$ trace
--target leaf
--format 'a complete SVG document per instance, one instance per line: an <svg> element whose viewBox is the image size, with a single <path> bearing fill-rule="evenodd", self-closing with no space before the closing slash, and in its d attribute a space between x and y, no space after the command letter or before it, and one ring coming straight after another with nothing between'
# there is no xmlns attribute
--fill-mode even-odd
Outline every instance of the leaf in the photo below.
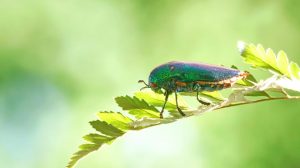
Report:
<svg viewBox="0 0 300 168"><path fill-rule="evenodd" d="M276 67L277 65L276 56L272 49L268 48L266 51L265 61L272 67Z"/></svg>
<svg viewBox="0 0 300 168"><path fill-rule="evenodd" d="M89 142L97 144L101 143L105 143L114 139L114 138L98 134L92 133L87 135L86 135L82 138L85 140Z"/></svg>
<svg viewBox="0 0 300 168"><path fill-rule="evenodd" d="M281 78L275 81L276 85L277 85L282 88L292 90L298 92L300 92L300 80L291 80L287 78Z"/></svg>
<svg viewBox="0 0 300 168"><path fill-rule="evenodd" d="M268 50L269 56L266 56L266 53L262 46L260 44L256 46L252 44L246 44L245 42L243 48L239 48L241 52L241 56L244 58L245 62L253 66L254 67L259 67L267 69L270 69L276 72L279 72L277 68L268 63L267 61L270 61L270 58L272 58L272 53L269 48ZM276 63L276 60L275 61ZM276 65L277 67L277 64Z"/></svg>
<svg viewBox="0 0 300 168"><path fill-rule="evenodd" d="M245 44L244 48L241 53L242 56L246 62L250 64L254 67L260 67L270 69L274 68L268 64L264 59L264 52L265 52L261 45L256 46L252 44L249 45Z"/></svg>
<svg viewBox="0 0 300 168"><path fill-rule="evenodd" d="M71 168L82 158L86 155L90 153L99 149L104 143L108 143L108 142L113 140L114 139L113 137L109 137L97 134L90 134L86 135L82 138L85 139L85 140L90 142L93 144L83 144L79 146L79 150L75 153L74 153L69 162L67 166L67 168Z"/></svg>
<svg viewBox="0 0 300 168"><path fill-rule="evenodd" d="M151 92L136 92L134 97L126 96L122 96L115 98L117 104L125 111L133 115L137 119L132 119L118 112L111 112L105 111L97 113L99 120L93 121L90 122L91 126L100 133L92 133L85 136L82 138L87 142L84 144L79 146L79 150L73 154L67 168L71 168L75 165L77 161L91 152L97 150L104 144L110 144L117 138L121 136L130 130L138 130L158 125L171 123L181 119L211 111L234 106L254 103L271 100L288 99L300 99L300 96L291 96L282 90L289 89L300 93L300 79L300 67L294 62L289 63L288 59L285 53L281 51L276 57L275 53L270 49L265 50L260 44L256 46L252 44L248 45L243 43L239 45L242 55L247 63L251 64L254 67L263 68L282 75L274 75L268 79L257 82L253 75L249 75L245 81L238 81L244 86L234 90L225 98L218 92L202 92L201 96L207 97L218 100L209 106L200 106L196 109L191 109L179 95L180 108L184 108L185 117L181 116L178 112L174 98L170 97L169 101L166 104L170 114L167 118L160 119L158 110L155 108L163 106L164 100L164 95ZM272 91L275 90L286 94L278 96L275 95L271 97L265 91ZM264 98L249 99L245 96L264 96Z"/></svg>
<svg viewBox="0 0 300 168"><path fill-rule="evenodd" d="M236 83L239 85L246 86L255 86L256 83L257 85L257 81L255 77L251 74L250 75L249 74L245 80L240 80ZM249 93L245 93L245 96L251 96L255 97L259 96L270 97L268 93L264 91L253 91Z"/></svg>
<svg viewBox="0 0 300 168"><path fill-rule="evenodd" d="M103 121L95 120L97 121L91 121L90 123L94 129L103 134L106 135L113 137L117 137L122 135L126 132L124 132L121 130Z"/></svg>
<svg viewBox="0 0 300 168"><path fill-rule="evenodd" d="M234 65L231 65L231 68L234 69L238 70L238 67Z"/></svg>
<svg viewBox="0 0 300 168"><path fill-rule="evenodd" d="M144 101L146 100L141 100L134 96L135 97L124 96L126 97L122 96L120 97L116 97L115 99L117 104L124 110L142 109L145 109L158 112L158 111L154 106L150 105L146 102Z"/></svg>
<svg viewBox="0 0 300 168"><path fill-rule="evenodd" d="M277 55L270 49L268 49L265 51L263 47L259 44L256 46L252 44L247 44L243 42L238 42L238 47L241 52L241 56L244 58L245 62L253 66L254 67L263 68L268 70L274 73L285 76L291 79L293 77L297 79L300 79L300 74L299 76L300 71L299 67L296 63L292 62L290 63L286 54L284 51L279 51Z"/></svg>
<svg viewBox="0 0 300 168"><path fill-rule="evenodd" d="M290 65L290 70L293 77L297 79L300 79L300 69L298 65L294 62L291 62Z"/></svg>
<svg viewBox="0 0 300 168"><path fill-rule="evenodd" d="M91 124L93 127L103 135L97 134L89 134L83 137L87 141L91 143L81 145L79 151L72 156L67 168L71 168L75 165L77 161L91 152L99 149L101 145L109 143L125 133L122 129L129 128L126 126L130 125L133 129L137 130L146 128L158 125L170 123L174 122L185 117L180 116L177 110L171 111L170 115L174 117L161 119L159 118L150 118L154 116L147 117L146 118L143 110L150 111L147 115L151 113L156 117L158 113L154 111L147 109L139 109L131 104L130 105L126 104L125 109L130 112L137 116L138 120L132 120L125 116L120 113L108 112L99 112L98 114L99 118L104 121L92 121ZM276 89L277 87L273 88L274 84L286 84L286 81L282 80L277 81L277 79L272 77L273 80L269 79L262 81L260 81L258 85L246 87L239 90L235 90L231 93L227 99L216 104L211 106L203 106L196 110L188 109L186 112L187 116L192 116L224 107L228 107L238 105L242 103L248 104L251 100L246 99L245 96L265 96L269 98L266 99L272 99L263 92L269 89ZM130 102L135 98L123 97L119 102L123 107L126 101ZM140 101L134 100L140 103L132 103L137 104L141 103L143 107L152 109L147 102L142 103ZM295 85L300 86L300 84L296 83L293 83L289 85L291 86ZM266 100L265 98L262 100ZM131 100L129 101L127 99Z"/></svg>
<svg viewBox="0 0 300 168"><path fill-rule="evenodd" d="M225 100L225 99L219 91L207 92L209 91L201 91L203 92L199 92L199 97L204 97L210 99L214 101L220 101ZM186 96L191 96L196 98L197 94L196 92L184 92L180 93L181 95Z"/></svg>
<svg viewBox="0 0 300 168"><path fill-rule="evenodd" d="M157 112L151 110L143 109L132 109L134 110L130 110L129 113L130 114L134 115L137 119L140 119L144 117L155 118L159 118L160 116L161 115Z"/></svg>
<svg viewBox="0 0 300 168"><path fill-rule="evenodd" d="M74 153L69 162L67 166L65 167L70 168L74 167L77 162L82 158L88 154L99 149L102 145L104 143L100 143L96 144L83 144L79 146L79 150L75 153Z"/></svg>
<svg viewBox="0 0 300 168"><path fill-rule="evenodd" d="M74 153L66 167L68 168L72 168L78 161L86 155L90 153L99 149L103 144L108 143L109 143L115 139L117 137L110 137L98 134L92 133L87 135L86 135L82 138L85 140L89 142L91 142L91 144L83 144L79 146L79 150L75 153ZM111 128L105 126L101 129L106 129L111 130ZM98 125L95 127L99 127L101 125L95 124L92 125ZM103 132L110 132L108 131L100 131ZM112 135L111 133L108 134ZM92 122L94 122L93 120Z"/></svg>
<svg viewBox="0 0 300 168"><path fill-rule="evenodd" d="M235 83L238 85L247 86L253 86L254 84L248 80L239 80Z"/></svg>
<svg viewBox="0 0 300 168"><path fill-rule="evenodd" d="M246 79L241 79L236 82L236 84L244 86L253 86L255 82L256 84L257 82L257 81L254 77L253 75L248 72L249 74ZM231 67L232 69L236 69L239 70L237 66L233 65Z"/></svg>
<svg viewBox="0 0 300 168"><path fill-rule="evenodd" d="M277 58L277 64L278 68L282 74L287 75L285 76L290 77L289 68L289 62L286 54L284 53L286 52L280 51L279 52Z"/></svg>
<svg viewBox="0 0 300 168"><path fill-rule="evenodd" d="M202 94L209 97L219 101L221 101L225 100L225 99L222 94L218 91L208 92L209 91L204 91L200 93Z"/></svg>
<svg viewBox="0 0 300 168"><path fill-rule="evenodd" d="M127 96L124 97L123 96L115 98L115 99L118 105L124 110L130 111L128 112L136 117L135 118L139 119L143 117L158 118L159 116L159 112L153 105L149 105L145 100L141 99L139 99L135 96L131 97Z"/></svg>
<svg viewBox="0 0 300 168"><path fill-rule="evenodd" d="M260 96L269 97L271 96L264 91L252 91L252 92L244 94L246 96L251 96L255 97Z"/></svg>
<svg viewBox="0 0 300 168"><path fill-rule="evenodd" d="M162 107L165 101L165 96L162 94L158 94L152 91L139 91L141 92L136 92L135 95L137 98L145 100L148 103L154 106L158 107ZM170 110L175 109L177 109L176 104L175 97L171 95L170 95L167 103L165 108ZM184 109L188 108L188 106L184 99L180 96L178 96L178 103L180 108Z"/></svg>
<svg viewBox="0 0 300 168"><path fill-rule="evenodd" d="M130 124L133 120L128 117L126 117L122 114L118 112L98 112L97 115L100 119L115 127L119 129L126 130L131 129Z"/></svg>
<svg viewBox="0 0 300 168"><path fill-rule="evenodd" d="M241 79L236 82L237 85L248 86L253 86L255 82L256 84L257 82L257 81L252 74L248 72L249 74L246 79ZM232 69L236 69L239 70L237 66L233 65L231 67Z"/></svg>

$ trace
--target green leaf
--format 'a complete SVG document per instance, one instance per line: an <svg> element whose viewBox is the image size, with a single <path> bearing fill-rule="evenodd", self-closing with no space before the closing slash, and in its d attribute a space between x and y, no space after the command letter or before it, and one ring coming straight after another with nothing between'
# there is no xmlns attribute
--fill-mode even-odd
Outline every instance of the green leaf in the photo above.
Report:
<svg viewBox="0 0 300 168"><path fill-rule="evenodd" d="M117 137L122 135L126 132L124 132L121 130L103 121L95 120L97 121L91 121L90 123L94 129L100 132L105 135L113 137Z"/></svg>
<svg viewBox="0 0 300 168"><path fill-rule="evenodd" d="M265 51L261 45L256 46L252 44L247 45L246 43L244 47L242 50L241 54L245 61L246 62L250 64L254 67L259 67L271 69L272 67L264 60L265 56L264 53Z"/></svg>
<svg viewBox="0 0 300 168"><path fill-rule="evenodd" d="M79 150L75 153L74 153L69 162L67 166L65 167L70 168L74 167L77 162L82 158L88 154L99 149L102 145L104 143L100 143L96 144L83 144L79 146Z"/></svg>
<svg viewBox="0 0 300 168"><path fill-rule="evenodd" d="M221 101L225 100L225 99L219 91L214 91L210 92L206 91L201 91L203 92L199 92L199 97L204 97L209 99L213 101ZM196 92L184 92L180 93L181 95L186 96L191 96L196 98L197 94Z"/></svg>
<svg viewBox="0 0 300 168"><path fill-rule="evenodd" d="M231 68L234 69L239 70L237 66L233 65L231 65Z"/></svg>
<svg viewBox="0 0 300 168"><path fill-rule="evenodd" d="M221 101L225 100L225 99L222 94L218 91L208 92L209 91L205 91L201 92L201 94L207 96L216 100Z"/></svg>
<svg viewBox="0 0 300 168"><path fill-rule="evenodd" d="M238 85L247 86L252 86L255 85L251 82L247 80L239 80L235 83Z"/></svg>
<svg viewBox="0 0 300 168"><path fill-rule="evenodd" d="M268 100L289 99L300 99L300 96L291 96L282 90L287 89L300 92L300 78L300 68L296 63L292 62L290 64L286 54L281 50L276 57L275 53L270 49L265 50L260 44L256 46L252 44L248 45L243 43L241 48L241 52L246 62L250 64L254 67L263 68L284 76L282 77L274 76L265 80L261 80L258 84L256 79L251 75L248 76L246 80L237 82L245 86L238 89L236 89L225 98L218 92L202 92L200 96L201 96L217 100L217 102L207 106L201 106L196 109L190 108L183 99L179 95L179 104L181 108L185 110L186 117L182 117L177 110L174 96L172 94L166 105L170 115L167 118L159 119L159 112L156 107L162 107L164 103L165 99L164 95L155 93L151 91L145 92L138 92L132 97L126 96L116 97L116 102L122 109L130 114L134 115L135 119L132 119L118 112L108 112L106 111L97 113L99 120L89 122L99 133L92 133L83 137L84 140L89 142L79 146L79 150L73 154L67 168L73 167L77 161L91 152L97 150L104 144L110 144L117 138L121 136L130 130L138 130L158 125L171 123L181 119L211 111L228 107L245 104L255 103ZM247 99L246 96L264 96L264 98ZM284 95L276 96L277 92L284 93ZM276 92L271 98L268 93L273 93ZM196 93L188 93L191 95L196 96Z"/></svg>
<svg viewBox="0 0 300 168"><path fill-rule="evenodd" d="M106 143L114 139L114 138L106 136L93 133L86 135L82 138L85 140L89 142L96 143L94 144Z"/></svg>
<svg viewBox="0 0 300 168"><path fill-rule="evenodd" d="M239 80L238 80L236 84L244 86L254 86L255 83L257 83L257 81L255 77L251 74L249 75L248 75L246 79L242 80L243 79Z"/></svg>
<svg viewBox="0 0 300 168"><path fill-rule="evenodd" d="M126 130L131 129L130 124L133 120L127 117L126 117L122 114L118 112L98 112L97 115L100 119L115 127L119 129Z"/></svg>
<svg viewBox="0 0 300 168"><path fill-rule="evenodd" d="M135 96L131 97L127 96L116 97L115 99L118 105L124 110L128 110L130 114L134 115L138 119L143 117L158 118L159 116L159 112L153 105L149 105L145 100L141 99L139 99Z"/></svg>
<svg viewBox="0 0 300 168"><path fill-rule="evenodd" d="M135 95L137 98L145 100L148 103L154 106L158 107L162 107L165 101L165 96L162 94L158 94L152 91L139 91L141 92L136 92ZM176 106L175 96L174 95L170 95L167 103L165 108L169 110L176 109L177 109ZM188 106L184 99L180 96L178 96L178 101L179 107L183 109L187 109L188 107Z"/></svg>
<svg viewBox="0 0 300 168"><path fill-rule="evenodd" d="M239 85L246 86L254 86L257 82L256 78L251 74L250 75L249 74L245 80L240 80L236 83ZM246 95L244 96L252 96L254 97L259 96L270 97L268 93L264 91L253 91L249 93L244 94Z"/></svg>
<svg viewBox="0 0 300 168"><path fill-rule="evenodd" d="M246 95L244 96L251 96L255 97L260 96L269 97L271 96L264 91L253 91L249 93L244 94Z"/></svg>
<svg viewBox="0 0 300 168"><path fill-rule="evenodd" d="M300 79L300 69L298 65L294 62L291 62L290 64L290 68L292 76L297 79Z"/></svg>
<svg viewBox="0 0 300 168"><path fill-rule="evenodd" d="M282 74L288 76L286 77L290 77L289 68L289 63L286 53L282 51L279 51L277 58L277 64L278 68Z"/></svg>
<svg viewBox="0 0 300 168"><path fill-rule="evenodd" d="M299 71L299 67L294 63L293 62L289 63L288 57L284 51L279 51L277 55L277 57L271 49L267 49L266 52L264 49L260 44L256 46L252 44L246 44L242 42L239 43L239 48L241 52L241 56L244 58L245 62L255 67L263 68L269 70L278 74L283 75L289 78L295 77L296 79L300 79Z"/></svg>
<svg viewBox="0 0 300 168"><path fill-rule="evenodd" d="M89 142L91 142L91 144L83 144L79 146L79 150L75 153L74 153L69 162L67 166L67 168L71 168L82 158L86 155L90 153L99 149L103 144L108 143L114 140L116 138L114 137L110 137L93 133L86 135L82 138L85 140Z"/></svg>
<svg viewBox="0 0 300 168"><path fill-rule="evenodd" d="M244 86L253 86L255 82L256 84L257 82L257 81L254 77L253 75L248 72L249 74L246 79L241 79L236 82L236 84ZM231 67L232 69L236 69L239 70L237 66L233 65Z"/></svg>
<svg viewBox="0 0 300 168"><path fill-rule="evenodd" d="M134 110L130 110L129 113L130 114L134 115L137 119L138 119L145 117L153 118L157 118L161 117L159 116L160 114L158 112L150 110L144 109L132 109Z"/></svg>
<svg viewBox="0 0 300 168"><path fill-rule="evenodd" d="M129 110L140 109L144 109L158 112L158 110L153 106L148 104L145 100L141 100L134 96L135 97L124 96L126 97L122 96L120 97L116 97L115 99L118 105L124 110Z"/></svg>
<svg viewBox="0 0 300 168"><path fill-rule="evenodd" d="M276 55L275 54L269 47L266 51L265 61L272 67L274 68L277 67Z"/></svg>

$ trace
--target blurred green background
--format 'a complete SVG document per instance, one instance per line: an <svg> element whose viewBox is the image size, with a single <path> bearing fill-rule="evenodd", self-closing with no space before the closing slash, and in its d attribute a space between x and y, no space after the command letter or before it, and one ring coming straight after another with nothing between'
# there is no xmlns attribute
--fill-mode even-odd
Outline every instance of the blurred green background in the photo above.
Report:
<svg viewBox="0 0 300 168"><path fill-rule="evenodd" d="M242 1L236 0L223 1L211 0L193 0L179 1L163 0L159 1L135 0L68 0L64 1L54 0L0 0L0 168L58 168L66 165L70 156L82 142L81 137L92 130L87 122L96 119L95 113L100 110L119 110L112 99L116 96L130 94L140 89L141 85L136 82L140 79L146 79L151 69L159 64L173 60L195 61L230 66L234 64L245 69L250 68L243 63L236 48L237 40L262 44L275 50L284 49L292 60L300 63L300 0L246 0ZM178 168L185 167L195 168L204 167L212 168L235 167L300 167L300 103L296 101L276 101L221 110L167 125L147 129L142 131L129 133L109 146L105 146L79 162L77 168L89 168L93 167L112 168L135 167L139 168L168 167ZM262 71L249 70L260 76Z"/></svg>

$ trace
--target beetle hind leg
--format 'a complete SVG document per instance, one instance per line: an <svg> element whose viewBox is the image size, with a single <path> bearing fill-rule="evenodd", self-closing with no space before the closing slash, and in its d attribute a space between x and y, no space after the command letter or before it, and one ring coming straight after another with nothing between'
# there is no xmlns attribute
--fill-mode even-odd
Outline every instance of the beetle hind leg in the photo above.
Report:
<svg viewBox="0 0 300 168"><path fill-rule="evenodd" d="M187 115L183 113L178 104L177 92L175 90L175 96L176 106L178 111L182 116L186 116Z"/></svg>
<svg viewBox="0 0 300 168"><path fill-rule="evenodd" d="M162 109L160 113L160 118L162 119L163 118L163 114L167 101L168 101L169 93L167 91L163 94L165 94L165 101L163 105Z"/></svg>
<svg viewBox="0 0 300 168"><path fill-rule="evenodd" d="M204 101L199 98L199 91L197 91L197 98L198 102L202 104L207 106L211 104L212 103Z"/></svg>

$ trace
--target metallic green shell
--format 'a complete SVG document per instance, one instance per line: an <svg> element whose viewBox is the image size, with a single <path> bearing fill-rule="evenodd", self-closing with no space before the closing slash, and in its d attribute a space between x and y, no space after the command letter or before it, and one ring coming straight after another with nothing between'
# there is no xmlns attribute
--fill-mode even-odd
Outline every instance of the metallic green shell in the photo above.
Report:
<svg viewBox="0 0 300 168"><path fill-rule="evenodd" d="M188 87L194 87L196 86L191 86L193 82L199 81L212 82L216 82L232 78L240 74L239 70L232 69L219 66L195 63L175 62L168 62L170 63L163 64L157 67L150 73L149 80L149 85L153 84L157 85L157 88L163 88L169 90L174 90L175 86L174 85L174 81L185 82L183 83L188 83ZM209 88L209 86L203 86L201 87L207 87L201 90L213 90L216 88ZM181 88L177 91L185 91L191 89L191 88Z"/></svg>

